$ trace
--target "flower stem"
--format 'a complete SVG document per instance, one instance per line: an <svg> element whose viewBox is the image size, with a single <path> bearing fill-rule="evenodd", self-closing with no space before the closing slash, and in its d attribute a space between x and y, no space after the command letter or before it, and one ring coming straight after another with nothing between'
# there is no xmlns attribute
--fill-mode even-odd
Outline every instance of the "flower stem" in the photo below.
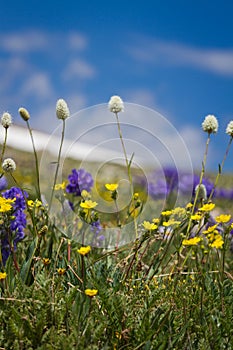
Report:
<svg viewBox="0 0 233 350"><path fill-rule="evenodd" d="M3 145L1 156L1 161L0 159L1 164L2 164L5 151L6 147L7 138L8 128L5 128L5 133Z"/></svg>
<svg viewBox="0 0 233 350"><path fill-rule="evenodd" d="M39 173L39 167L37 154L35 146L34 138L33 137L32 130L31 128L28 120L26 120L27 127L31 138L33 150L35 159L36 169L36 173L37 189L37 195L39 200L41 200L40 184Z"/></svg>
<svg viewBox="0 0 233 350"><path fill-rule="evenodd" d="M64 140L65 130L65 119L63 119L62 122L63 122L62 129L61 141L60 144L58 156L56 169L55 173L54 180L52 188L52 191L49 204L48 211L50 211L54 194L54 190L57 180L59 168L60 165L61 153Z"/></svg>
<svg viewBox="0 0 233 350"><path fill-rule="evenodd" d="M219 167L217 175L215 179L214 185L211 192L209 197L209 201L211 200L217 185L220 177L222 173L223 168L230 149L233 138L232 135L228 143L224 156L222 160L221 165L219 165Z"/></svg>

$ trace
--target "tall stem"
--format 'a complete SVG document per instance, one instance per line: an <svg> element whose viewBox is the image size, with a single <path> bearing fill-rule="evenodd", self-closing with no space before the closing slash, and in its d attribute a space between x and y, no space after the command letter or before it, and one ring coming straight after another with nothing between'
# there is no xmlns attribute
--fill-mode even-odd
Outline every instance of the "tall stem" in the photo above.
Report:
<svg viewBox="0 0 233 350"><path fill-rule="evenodd" d="M213 195L217 185L223 169L225 162L226 159L228 155L231 145L233 138L232 136L231 136L227 146L227 148L223 158L220 166L219 167L217 175L215 179L214 185L210 194L209 199L210 201Z"/></svg>
<svg viewBox="0 0 233 350"><path fill-rule="evenodd" d="M199 185L197 188L197 191L196 191L193 205L189 221L187 229L187 233L186 236L188 237L190 230L192 221L191 217L194 213L197 201L199 197L200 186L202 183L203 178L205 173L206 160L207 160L208 149L210 141L210 133L208 133L208 137L206 143L205 151L202 164L202 168L200 176Z"/></svg>
<svg viewBox="0 0 233 350"><path fill-rule="evenodd" d="M30 121L26 120L27 128L28 128L32 143L33 150L35 159L36 169L36 173L37 189L37 195L39 200L41 200L40 184L39 173L39 167L37 154L36 150L33 136L31 126L30 128L29 122Z"/></svg>
<svg viewBox="0 0 233 350"><path fill-rule="evenodd" d="M1 156L1 161L0 159L1 164L2 164L5 151L6 147L7 137L8 128L5 128L5 133L3 146Z"/></svg>
<svg viewBox="0 0 233 350"><path fill-rule="evenodd" d="M128 160L125 146L122 133L119 119L118 114L119 113L115 113L117 122L118 132L120 139L123 151L126 164L127 171L128 175L128 178L130 183L131 197L132 197L134 193L134 189L133 186L131 170L129 161ZM136 240L138 238L137 227L137 223L135 217L134 219L134 227L136 236Z"/></svg>
<svg viewBox="0 0 233 350"><path fill-rule="evenodd" d="M63 119L62 122L63 122L62 129L61 141L60 144L58 156L56 169L55 173L54 180L52 188L52 191L49 204L49 207L48 211L50 211L54 194L54 189L57 181L58 173L60 165L60 161L61 157L62 148L64 140L65 130L65 119Z"/></svg>

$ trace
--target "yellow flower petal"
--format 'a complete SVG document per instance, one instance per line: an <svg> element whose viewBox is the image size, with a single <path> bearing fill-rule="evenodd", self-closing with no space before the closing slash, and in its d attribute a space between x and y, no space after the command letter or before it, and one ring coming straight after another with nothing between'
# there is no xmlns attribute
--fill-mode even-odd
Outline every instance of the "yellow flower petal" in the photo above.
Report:
<svg viewBox="0 0 233 350"><path fill-rule="evenodd" d="M98 292L98 290L94 289L85 289L85 294L90 297L96 296Z"/></svg>
<svg viewBox="0 0 233 350"><path fill-rule="evenodd" d="M84 208L85 209L91 209L95 208L98 204L98 203L91 200L87 200L85 201L80 203L80 207Z"/></svg>
<svg viewBox="0 0 233 350"><path fill-rule="evenodd" d="M84 256L84 255L88 254L91 250L91 247L89 246L85 246L87 247L82 247L76 251L78 252L78 253Z"/></svg>
<svg viewBox="0 0 233 350"><path fill-rule="evenodd" d="M105 184L106 189L110 191L115 191L118 187L120 185L116 184Z"/></svg>

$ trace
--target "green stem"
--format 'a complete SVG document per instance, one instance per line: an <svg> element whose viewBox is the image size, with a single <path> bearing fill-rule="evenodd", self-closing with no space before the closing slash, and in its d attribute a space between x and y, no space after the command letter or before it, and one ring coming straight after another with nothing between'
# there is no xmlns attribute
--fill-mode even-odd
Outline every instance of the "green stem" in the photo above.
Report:
<svg viewBox="0 0 233 350"><path fill-rule="evenodd" d="M60 165L61 153L64 140L65 130L65 121L64 119L62 120L63 124L62 129L62 133L60 145L59 150L57 162L57 165L55 173L54 180L52 188L52 191L50 199L48 211L50 211L54 194L54 190L57 180L59 168Z"/></svg>
<svg viewBox="0 0 233 350"><path fill-rule="evenodd" d="M35 159L36 169L36 173L37 189L37 195L39 200L41 200L40 184L39 173L39 167L38 158L36 150L33 136L31 127L28 120L26 120L27 127L31 138L33 150Z"/></svg>
<svg viewBox="0 0 233 350"><path fill-rule="evenodd" d="M227 146L227 148L222 161L218 171L218 173L215 179L214 185L211 192L209 197L209 201L210 201L213 195L217 185L222 172L223 166L224 168L225 161L228 155L231 145L233 139L232 135Z"/></svg>
<svg viewBox="0 0 233 350"><path fill-rule="evenodd" d="M210 141L210 133L208 133L208 137L206 143L205 151L203 160L202 165L202 170L200 175L199 186L197 187L197 191L196 191L193 205L187 229L187 233L186 236L188 237L191 227L192 220L191 217L194 213L197 202L199 196L200 186L202 183L203 178L205 173L206 160L207 160L208 149Z"/></svg>
<svg viewBox="0 0 233 350"><path fill-rule="evenodd" d="M5 128L5 135L3 145L1 156L1 164L2 164L5 151L6 147L7 138L7 134L8 128Z"/></svg>

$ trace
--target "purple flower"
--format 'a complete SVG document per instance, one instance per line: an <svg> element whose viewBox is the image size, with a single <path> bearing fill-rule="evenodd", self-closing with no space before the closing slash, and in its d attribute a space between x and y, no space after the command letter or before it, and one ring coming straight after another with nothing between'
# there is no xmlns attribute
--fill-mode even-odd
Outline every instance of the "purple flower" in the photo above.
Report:
<svg viewBox="0 0 233 350"><path fill-rule="evenodd" d="M92 177L90 173L87 172L83 169L77 169L79 170L73 169L72 172L73 173L68 176L69 183L66 188L66 192L69 193L73 194L76 196L80 196L83 189L89 192L90 192L94 182Z"/></svg>
<svg viewBox="0 0 233 350"><path fill-rule="evenodd" d="M8 184L6 177L2 176L0 179L0 191L1 191L7 188Z"/></svg>
<svg viewBox="0 0 233 350"><path fill-rule="evenodd" d="M0 241L3 264L5 264L12 250L17 248L17 243L23 239L25 235L24 230L26 226L26 216L23 209L26 209L26 205L24 196L27 197L28 195L25 191L23 195L23 193L20 189L16 187L12 187L12 188L2 193L2 196L7 199L16 199L13 205L13 210L10 214L9 223L7 228L5 223L1 224L0 229Z"/></svg>

